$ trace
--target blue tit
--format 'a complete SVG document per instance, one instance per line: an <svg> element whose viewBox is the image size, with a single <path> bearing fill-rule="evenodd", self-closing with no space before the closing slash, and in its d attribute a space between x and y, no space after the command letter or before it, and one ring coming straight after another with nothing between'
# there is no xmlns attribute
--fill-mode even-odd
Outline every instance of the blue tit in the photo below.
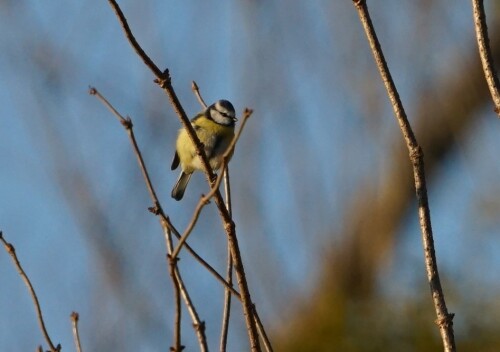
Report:
<svg viewBox="0 0 500 352"><path fill-rule="evenodd" d="M222 163L223 156L230 144L234 136L235 121L237 121L233 105L228 100L219 100L194 117L191 121L191 123L200 141L204 146L204 150L210 165L214 171L218 170ZM192 175L195 170L203 170L201 159L197 156L195 148L186 130L183 128L179 131L176 143L176 152L173 159L171 167L172 171L181 165L181 172L173 189L171 195L175 200L181 200L184 194L187 185Z"/></svg>

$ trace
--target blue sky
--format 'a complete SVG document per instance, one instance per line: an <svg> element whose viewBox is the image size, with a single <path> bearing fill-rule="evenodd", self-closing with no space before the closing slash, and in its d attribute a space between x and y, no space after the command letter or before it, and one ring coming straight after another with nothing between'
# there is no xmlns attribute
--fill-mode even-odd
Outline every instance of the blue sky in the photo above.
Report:
<svg viewBox="0 0 500 352"><path fill-rule="evenodd" d="M163 92L152 82L154 77L133 52L107 2L69 3L65 2L7 1L0 3L1 50L0 119L0 228L13 244L37 290L51 335L67 349L73 348L69 317L72 310L80 312L83 343L91 349L113 345L122 350L157 351L171 340L171 289L165 261L165 247L158 222L146 209L150 203L125 132L110 113L87 92L89 84L98 88L122 114L133 117L136 135L163 206L181 230L187 224L199 195L207 190L202 176L195 176L181 204L168 197L177 174L169 170L174 142L179 123ZM290 3L283 12L283 4L252 2L221 4L166 1L120 2L138 41L160 68L169 67L177 94L191 116L201 109L190 89L192 79L197 81L207 102L228 98L240 113L247 105L255 111L240 141L231 165L235 218L253 295L269 327L277 326L286 316L286 301L307 295L318 274L318 265L326 247L340 239L330 237L332 228L341 231L347 202L367 181L383 182L383 171L390 159L391 148L400 147L400 135L351 2ZM499 123L488 105L478 115L472 131L457 143L456 152L443 162L428 189L440 268L466 292L472 283L480 291L479 298L498 293L498 231ZM431 80L452 71L475 43L469 6L462 4L445 12L449 4L437 2L424 20L415 15L414 5L394 1L371 6L376 27L410 121L418 109L418 93ZM5 252L0 255L0 349L32 350L42 342L29 296ZM402 237L381 278L381 290L397 297L413 294L412 286L426 284L420 237L415 211L401 229ZM216 347L221 288L185 254L180 262L197 301L215 304L201 304L212 345ZM222 272L225 264L225 244L213 205L202 214L200 227L189 240ZM241 321L236 318L230 346L242 346L245 337ZM127 292L113 292L113 280L120 282ZM109 259L105 248L115 248L118 257ZM111 264L121 266L117 274Z"/></svg>

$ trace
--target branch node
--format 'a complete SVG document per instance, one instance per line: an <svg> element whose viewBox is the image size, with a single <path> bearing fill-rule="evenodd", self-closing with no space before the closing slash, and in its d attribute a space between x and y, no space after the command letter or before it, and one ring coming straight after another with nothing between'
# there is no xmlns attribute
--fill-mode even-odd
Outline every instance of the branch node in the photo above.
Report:
<svg viewBox="0 0 500 352"><path fill-rule="evenodd" d="M445 316L437 319L435 321L436 325L437 325L441 328L447 328L451 326L453 326L453 319L455 315L454 313L450 313Z"/></svg>
<svg viewBox="0 0 500 352"><path fill-rule="evenodd" d="M417 145L411 147L409 155L412 162L412 163L416 163L423 158L423 151L421 147Z"/></svg>
<svg viewBox="0 0 500 352"><path fill-rule="evenodd" d="M120 122L124 127L127 130L131 130L133 128L133 124L131 119L128 115L125 119L121 119Z"/></svg>
<svg viewBox="0 0 500 352"><path fill-rule="evenodd" d="M167 254L167 258L168 260L170 265L172 266L177 264L177 262L181 259L178 256L174 257L173 258L171 254Z"/></svg>
<svg viewBox="0 0 500 352"><path fill-rule="evenodd" d="M162 89L165 89L171 85L171 77L169 71L169 70L167 67L162 73L161 77L155 79L154 82L158 84Z"/></svg>
<svg viewBox="0 0 500 352"><path fill-rule="evenodd" d="M70 316L72 320L72 321L77 322L79 319L79 314L76 312L72 312Z"/></svg>
<svg viewBox="0 0 500 352"><path fill-rule="evenodd" d="M157 202L155 202L155 205L151 207L148 207L148 211L154 214L155 215L159 215L163 212L162 211L160 204Z"/></svg>
<svg viewBox="0 0 500 352"><path fill-rule="evenodd" d="M201 321L201 322L197 324L198 323L194 323L193 326L196 330L197 331L199 331L204 332L205 330L205 321Z"/></svg>
<svg viewBox="0 0 500 352"><path fill-rule="evenodd" d="M211 197L208 197L204 194L202 192L201 197L201 201L204 202L202 203L206 205L211 203L210 198Z"/></svg>
<svg viewBox="0 0 500 352"><path fill-rule="evenodd" d="M354 5L358 7L360 7L364 5L365 1L366 0L353 0Z"/></svg>

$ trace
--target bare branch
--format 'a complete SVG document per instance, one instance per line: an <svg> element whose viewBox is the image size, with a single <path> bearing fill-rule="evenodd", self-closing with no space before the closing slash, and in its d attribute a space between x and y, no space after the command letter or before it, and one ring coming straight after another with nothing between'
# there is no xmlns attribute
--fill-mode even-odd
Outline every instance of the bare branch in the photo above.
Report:
<svg viewBox="0 0 500 352"><path fill-rule="evenodd" d="M166 93L174 110L177 114L182 124L194 146L198 157L199 157L208 182L213 189L216 180L213 171L210 166L203 147L180 102L175 92L171 83L171 77L167 68L162 74L156 66L149 64L149 59L137 42L132 34L124 16L117 3L112 0L108 0L113 7L129 41L139 55L146 64L153 72L157 78L155 81ZM235 225L224 204L221 194L217 188L214 195L214 199L221 217L232 253L238 285L240 289L242 300L243 312L247 329L251 350L256 352L261 350L256 327L253 317L253 306L246 277L236 234Z"/></svg>
<svg viewBox="0 0 500 352"><path fill-rule="evenodd" d="M231 309L231 292L226 288L224 295L224 305L222 322L220 344L220 351L225 352L227 347L227 341L229 326L229 321ZM229 169L226 165L224 172L224 185L225 193L226 207L230 215L232 216L231 196L230 187L230 182ZM231 249L228 245L227 252L227 260L226 279L229 284L232 284L233 265L231 253Z"/></svg>
<svg viewBox="0 0 500 352"><path fill-rule="evenodd" d="M18 259L14 246L10 243L9 243L4 239L2 231L0 231L0 239L6 251L11 257L18 272L25 284L28 289L34 303L35 307L40 328L45 339L50 348L51 351L57 352L61 350L61 345L54 346L47 331L44 321L42 311L39 302L38 298L29 278L23 269Z"/></svg>
<svg viewBox="0 0 500 352"><path fill-rule="evenodd" d="M125 17L119 6L115 0L108 0L111 6L115 12L122 26L123 31L124 31L127 38L132 46L136 52L141 58L146 65L152 70L156 77L161 78L163 75L162 71L157 67L154 63L144 51L138 43L131 31L131 30Z"/></svg>
<svg viewBox="0 0 500 352"><path fill-rule="evenodd" d="M413 166L414 179L418 204L419 216L427 274L435 309L437 317L437 323L439 327L445 351L451 352L456 350L453 329L453 314L449 314L446 305L443 291L440 282L435 252L427 192L423 157L423 153L421 148L418 144L407 117L403 106L389 70L373 26L365 0L353 0L368 40L373 55L389 97L396 117L408 148L409 156Z"/></svg>
<svg viewBox="0 0 500 352"><path fill-rule="evenodd" d="M169 271L173 282L175 295L176 309L174 344L173 351L180 352L183 348L180 342L180 321L181 317L180 302L180 297L182 296L193 320L193 325L197 333L202 351L207 350L207 344L205 334L203 329L204 325L200 320L183 282L177 266L177 260L171 256L173 246L171 236L173 232L178 239L180 235L163 211L151 181L133 132L133 124L130 117L125 118L100 94L96 88L91 87L89 91L91 95L95 95L115 116L125 128L128 135L145 181L151 198L155 206L148 209L153 213L159 216L161 226L164 232L167 246L167 251L169 262ZM204 266L222 282L229 286L221 276L204 260L190 247L186 244L188 251ZM232 289L237 295L238 293Z"/></svg>
<svg viewBox="0 0 500 352"><path fill-rule="evenodd" d="M72 328L74 339L76 350L78 352L82 352L81 344L80 340L78 327L79 315L77 312L72 312L70 316L72 324Z"/></svg>
<svg viewBox="0 0 500 352"><path fill-rule="evenodd" d="M195 81L192 81L192 89L196 96L201 106L205 109L207 108L207 105L204 100L201 96L198 85L197 84Z"/></svg>
<svg viewBox="0 0 500 352"><path fill-rule="evenodd" d="M230 157L234 151L236 143L240 137L247 120L251 115L253 111L249 109L245 109L242 118L242 122L238 131L233 138L230 144L223 157L222 167L221 165L222 172L218 176L215 183L213 184L211 189L207 195L202 196L198 203L194 213L191 220L188 225L185 231L180 239L178 244L172 255L173 259L177 257L182 247L194 228L198 219L202 209L206 205L219 189L220 184L227 169L227 165Z"/></svg>
<svg viewBox="0 0 500 352"><path fill-rule="evenodd" d="M181 343L181 301L180 286L177 273L177 263L178 259L174 258L167 254L167 258L169 263L169 270L172 280L174 284L174 297L175 307L174 330L174 344L171 348L171 351L175 352L179 352L182 350ZM172 246L170 243L170 249Z"/></svg>
<svg viewBox="0 0 500 352"><path fill-rule="evenodd" d="M133 130L133 125L132 121L130 117L124 118L100 93L95 87L89 87L89 94L94 95L107 107L120 122L126 130L130 140L133 146L134 153L135 153L140 166L141 171L145 180L150 196L154 204L153 212L158 213L162 212L158 198L152 184L141 153L138 147Z"/></svg>
<svg viewBox="0 0 500 352"><path fill-rule="evenodd" d="M489 40L483 0L472 0L474 22L479 52L486 80L495 106L495 111L500 119L500 99L499 86L500 86L497 74L494 67L494 62Z"/></svg>

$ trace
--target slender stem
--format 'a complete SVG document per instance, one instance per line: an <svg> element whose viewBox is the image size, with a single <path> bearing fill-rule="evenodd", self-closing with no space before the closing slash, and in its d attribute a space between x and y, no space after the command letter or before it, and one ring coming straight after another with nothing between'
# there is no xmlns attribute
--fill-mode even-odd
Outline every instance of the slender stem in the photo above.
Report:
<svg viewBox="0 0 500 352"><path fill-rule="evenodd" d="M76 350L78 352L82 352L81 344L80 339L78 325L79 318L79 314L77 312L73 312L70 316L72 324L72 328L74 339Z"/></svg>
<svg viewBox="0 0 500 352"><path fill-rule="evenodd" d="M122 12L115 0L109 0L110 5L112 6L121 24L127 38L136 52L146 64L157 78L155 80L167 95L175 112L176 112L183 126L195 147L197 155L200 159L207 180L213 189L216 180L214 173L209 164L204 149L179 100L175 92L171 83L171 78L168 69L162 72L155 66L139 45L133 35ZM217 190L214 195L214 199L220 215L232 253L237 281L241 293L243 310L247 331L252 352L256 352L261 351L258 335L253 315L253 306L236 235L235 225L225 206L220 192Z"/></svg>
<svg viewBox="0 0 500 352"><path fill-rule="evenodd" d="M207 195L202 196L196 207L191 220L189 223L172 255L173 258L177 257L182 247L194 228L196 224L200 214L204 206L209 203L209 200L218 192L220 184L223 180L224 176L230 156L233 154L236 143L240 137L244 127L245 127L247 121L252 114L252 110L245 109L242 119L242 122L238 131L233 138L224 155L221 169L223 170L218 176L216 180L211 189Z"/></svg>
<svg viewBox="0 0 500 352"><path fill-rule="evenodd" d="M495 70L493 56L491 51L486 20L486 16L484 8L483 0L472 0L474 22L479 52L486 80L495 106L495 111L500 118L500 99L499 86L500 86L497 74Z"/></svg>
<svg viewBox="0 0 500 352"><path fill-rule="evenodd" d="M412 163L418 208L420 226L421 228L427 274L435 309L437 317L437 323L439 327L445 351L456 351L453 329L453 314L449 314L446 306L444 294L440 282L436 257L435 253L429 206L427 192L423 157L423 153L421 148L418 144L407 117L403 106L388 67L370 17L365 0L353 0L354 4L356 8L367 37L371 50L385 86L392 105L396 117L407 145L410 159Z"/></svg>
<svg viewBox="0 0 500 352"><path fill-rule="evenodd" d="M226 288L224 296L224 305L222 323L220 345L220 351L225 352L227 347L227 341L229 326L229 321L231 309L231 292ZM230 181L229 170L227 166L226 166L224 174L225 175L224 179L226 207L230 215L232 216L231 196L230 185ZM233 264L231 253L231 249L228 245L227 252L227 262L226 281L230 284L232 284Z"/></svg>
<svg viewBox="0 0 500 352"><path fill-rule="evenodd" d="M173 233L179 239L180 235L163 211L151 181L149 175L133 132L133 123L129 117L125 118L98 92L96 88L90 87L90 94L96 96L107 107L126 129L134 151L137 157L139 165L148 189L151 198L155 206L149 209L155 214L159 216L160 223L164 231L167 245L167 252L171 259L171 255L173 246L170 233ZM196 329L202 351L207 351L207 344L204 332L204 323L201 322L184 285L176 264L176 260L170 259L169 267L171 276L173 281L176 298L176 304L181 294L184 299L186 304L193 320L193 324ZM219 274L190 247L186 243L186 247L191 254L204 266L221 281L225 283L225 279ZM176 311L176 326L174 339L176 348L180 345L180 330L176 329L181 326L177 322L180 321L180 308ZM232 289L237 295L238 293ZM172 265L174 267L172 272Z"/></svg>
<svg viewBox="0 0 500 352"><path fill-rule="evenodd" d="M111 6L115 12L118 18L124 32L128 40L136 52L139 56L150 69L150 70L154 72L155 76L159 77L163 74L161 71L154 63L146 54L137 41L132 33L127 21L121 9L115 0L108 0Z"/></svg>
<svg viewBox="0 0 500 352"><path fill-rule="evenodd" d="M35 291L29 278L22 267L18 259L14 246L10 243L9 243L4 239L2 231L0 231L0 239L6 251L11 257L18 272L25 284L28 289L34 303L40 328L45 339L50 348L53 352L61 350L61 345L54 346L45 325L41 308L38 298Z"/></svg>
<svg viewBox="0 0 500 352"><path fill-rule="evenodd" d="M199 88L196 82L194 81L192 81L192 89L196 96L201 106L205 109L207 108L207 105L202 97L200 93Z"/></svg>
<svg viewBox="0 0 500 352"><path fill-rule="evenodd" d="M169 265L169 271L174 287L175 316L174 321L174 346L172 346L170 350L174 352L181 352L182 349L181 344L181 320L182 316L181 309L181 298L180 289L179 278L177 270L177 259L171 257L170 253L172 253L173 246L172 241L171 231L167 230L166 234L167 254L168 252L167 258Z"/></svg>

